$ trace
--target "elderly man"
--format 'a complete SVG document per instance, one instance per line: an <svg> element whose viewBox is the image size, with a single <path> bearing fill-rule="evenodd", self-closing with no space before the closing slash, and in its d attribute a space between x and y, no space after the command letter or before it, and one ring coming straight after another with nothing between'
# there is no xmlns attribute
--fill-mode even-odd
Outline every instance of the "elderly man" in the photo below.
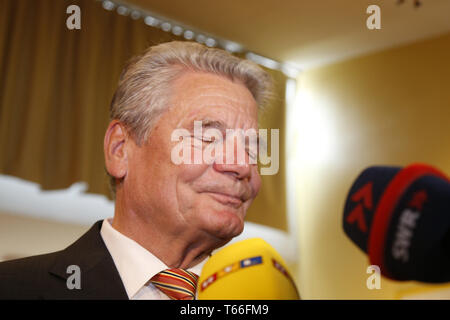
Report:
<svg viewBox="0 0 450 320"><path fill-rule="evenodd" d="M54 253L0 263L0 298L125 299L192 299L196 278L211 252L225 244L243 231L245 213L260 189L261 181L256 164L249 161L249 154L245 154L245 161L222 161L230 150L225 150L212 161L207 162L177 163L173 161L173 149L179 141L173 141L172 136L175 130L182 128L188 133L184 146L194 154L196 149L203 149L213 142L209 137L194 135L194 123L200 123L205 130L212 128L223 135L224 140L233 139L233 154L239 149L235 144L246 143L227 136L229 129L257 129L258 110L271 92L271 78L256 64L233 56L225 51L187 42L170 42L151 47L141 56L130 63L123 71L111 105L111 120L104 138L105 163L115 195L115 211L113 219L100 220L81 238L64 250Z"/></svg>

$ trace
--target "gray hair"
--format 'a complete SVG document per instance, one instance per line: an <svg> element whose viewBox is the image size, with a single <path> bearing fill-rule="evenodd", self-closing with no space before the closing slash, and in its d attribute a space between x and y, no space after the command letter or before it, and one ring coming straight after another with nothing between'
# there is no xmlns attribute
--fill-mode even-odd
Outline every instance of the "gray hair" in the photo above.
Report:
<svg viewBox="0 0 450 320"><path fill-rule="evenodd" d="M139 146L148 139L149 133L160 117L168 107L172 82L184 72L189 71L195 71L211 73L226 77L232 81L239 80L249 89L261 111L273 95L273 82L270 75L254 62L238 58L224 50L208 47L194 42L178 41L172 41L150 47L140 56L134 58L127 64L121 74L116 92L113 97L110 108L110 119L122 121ZM115 196L115 179L111 176L110 183L111 191Z"/></svg>
<svg viewBox="0 0 450 320"><path fill-rule="evenodd" d="M226 77L233 81L236 79L241 81L252 94L260 109L265 105L272 95L273 85L270 75L252 61L241 59L221 49L211 48L194 42L172 41L153 46L146 50L143 55L135 58L125 67L121 74L118 86L111 103L110 112L110 118L120 120L132 134L138 145L147 140L150 131L161 115L168 108L168 101L172 82L183 72L188 70L212 73Z"/></svg>

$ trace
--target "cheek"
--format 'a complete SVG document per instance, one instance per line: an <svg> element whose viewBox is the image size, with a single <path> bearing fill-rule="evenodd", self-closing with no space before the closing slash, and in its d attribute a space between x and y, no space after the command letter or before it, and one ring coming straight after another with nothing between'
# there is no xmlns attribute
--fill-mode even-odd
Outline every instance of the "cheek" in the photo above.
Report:
<svg viewBox="0 0 450 320"><path fill-rule="evenodd" d="M182 164L180 165L175 165L174 171L176 175L176 195L177 201L179 205L179 209L183 212L197 205L199 205L194 202L198 201L198 196L195 191L202 180L202 178L207 170L209 166L198 164L199 165L191 164Z"/></svg>
<svg viewBox="0 0 450 320"><path fill-rule="evenodd" d="M179 165L174 165L174 172L177 172L177 175L179 182L184 183L190 184L193 183L198 179L204 175L208 168L208 165L200 164L183 164Z"/></svg>

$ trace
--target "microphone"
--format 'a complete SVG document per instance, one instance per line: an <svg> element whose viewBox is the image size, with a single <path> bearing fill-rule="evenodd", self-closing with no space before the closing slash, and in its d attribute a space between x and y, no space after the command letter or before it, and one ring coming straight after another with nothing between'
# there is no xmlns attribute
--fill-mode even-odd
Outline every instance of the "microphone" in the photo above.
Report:
<svg viewBox="0 0 450 320"><path fill-rule="evenodd" d="M295 300L300 299L295 283L287 270L286 265L284 261L278 252L261 238L251 238L234 243L221 249L217 252L213 254L205 264L198 281L197 292L197 298L200 300Z"/></svg>
<svg viewBox="0 0 450 320"><path fill-rule="evenodd" d="M403 281L412 280L431 283L440 283L450 281L450 180L441 172L435 168L425 164L413 164L404 168L376 166L365 169L354 182L349 192L345 203L343 219L343 227L346 234L362 251L368 254L370 263L379 266L381 273L389 279Z"/></svg>

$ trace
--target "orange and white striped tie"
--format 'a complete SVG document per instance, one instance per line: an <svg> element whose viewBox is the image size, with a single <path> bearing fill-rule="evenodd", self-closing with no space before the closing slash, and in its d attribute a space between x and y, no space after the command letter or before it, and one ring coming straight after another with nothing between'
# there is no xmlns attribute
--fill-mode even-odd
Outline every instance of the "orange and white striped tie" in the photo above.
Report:
<svg viewBox="0 0 450 320"><path fill-rule="evenodd" d="M196 288L198 277L195 273L182 269L173 268L162 271L154 276L150 281L154 286L160 290L165 294L172 299L177 300L194 300L195 296Z"/></svg>

